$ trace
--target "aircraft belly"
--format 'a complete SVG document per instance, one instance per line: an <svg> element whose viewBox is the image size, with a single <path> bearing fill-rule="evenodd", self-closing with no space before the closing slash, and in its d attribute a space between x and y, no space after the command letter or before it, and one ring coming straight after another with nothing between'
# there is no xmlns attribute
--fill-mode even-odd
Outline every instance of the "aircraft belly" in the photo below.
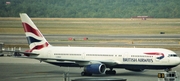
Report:
<svg viewBox="0 0 180 81"><path fill-rule="evenodd" d="M58 61L60 62L56 61L57 62L53 61L42 61L53 65L65 67L83 67L81 66L80 65L73 62L62 62Z"/></svg>
<svg viewBox="0 0 180 81"><path fill-rule="evenodd" d="M176 66L178 65L147 65L137 64L139 65L135 64L119 64L112 67L117 68L127 68L140 69L164 69L171 68Z"/></svg>

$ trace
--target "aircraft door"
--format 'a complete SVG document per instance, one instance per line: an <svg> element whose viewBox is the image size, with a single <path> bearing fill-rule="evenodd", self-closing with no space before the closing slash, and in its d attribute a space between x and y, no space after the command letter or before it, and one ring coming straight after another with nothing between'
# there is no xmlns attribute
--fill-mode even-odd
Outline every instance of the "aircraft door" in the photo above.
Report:
<svg viewBox="0 0 180 81"><path fill-rule="evenodd" d="M47 58L51 58L52 51L51 53L50 49L47 53Z"/></svg>
<svg viewBox="0 0 180 81"><path fill-rule="evenodd" d="M86 53L84 51L81 56L82 56L82 59L85 59Z"/></svg>
<svg viewBox="0 0 180 81"><path fill-rule="evenodd" d="M159 61L162 63L169 63L169 58L164 58Z"/></svg>
<svg viewBox="0 0 180 81"><path fill-rule="evenodd" d="M126 52L123 54L123 58L128 58L129 56L128 52Z"/></svg>

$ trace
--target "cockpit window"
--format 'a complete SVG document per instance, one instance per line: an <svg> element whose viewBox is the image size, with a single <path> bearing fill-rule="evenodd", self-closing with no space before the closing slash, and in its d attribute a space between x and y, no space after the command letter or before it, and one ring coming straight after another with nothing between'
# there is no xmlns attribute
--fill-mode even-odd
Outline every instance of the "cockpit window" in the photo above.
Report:
<svg viewBox="0 0 180 81"><path fill-rule="evenodd" d="M177 57L177 55L175 54L169 54L168 57Z"/></svg>

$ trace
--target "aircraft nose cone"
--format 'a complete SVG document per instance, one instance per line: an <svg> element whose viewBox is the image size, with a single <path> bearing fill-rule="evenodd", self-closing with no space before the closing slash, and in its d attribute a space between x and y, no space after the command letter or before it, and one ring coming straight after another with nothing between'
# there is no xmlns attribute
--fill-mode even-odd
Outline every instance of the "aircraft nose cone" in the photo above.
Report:
<svg viewBox="0 0 180 81"><path fill-rule="evenodd" d="M179 65L180 63L180 58L179 56L178 63Z"/></svg>
<svg viewBox="0 0 180 81"><path fill-rule="evenodd" d="M176 60L176 61L179 66L180 62L180 58L179 56Z"/></svg>

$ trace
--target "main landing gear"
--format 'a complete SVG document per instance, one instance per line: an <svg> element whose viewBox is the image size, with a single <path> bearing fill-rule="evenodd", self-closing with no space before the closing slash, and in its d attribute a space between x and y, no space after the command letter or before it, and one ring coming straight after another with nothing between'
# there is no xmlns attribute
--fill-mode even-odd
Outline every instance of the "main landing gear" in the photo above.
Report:
<svg viewBox="0 0 180 81"><path fill-rule="evenodd" d="M116 73L115 69L114 71L113 68L110 68L110 70L106 70L105 74L108 75L115 75Z"/></svg>
<svg viewBox="0 0 180 81"><path fill-rule="evenodd" d="M167 72L172 71L172 69L171 68L167 68L163 70Z"/></svg>
<svg viewBox="0 0 180 81"><path fill-rule="evenodd" d="M92 76L92 73L90 73L83 71L82 73L81 71L81 76Z"/></svg>

